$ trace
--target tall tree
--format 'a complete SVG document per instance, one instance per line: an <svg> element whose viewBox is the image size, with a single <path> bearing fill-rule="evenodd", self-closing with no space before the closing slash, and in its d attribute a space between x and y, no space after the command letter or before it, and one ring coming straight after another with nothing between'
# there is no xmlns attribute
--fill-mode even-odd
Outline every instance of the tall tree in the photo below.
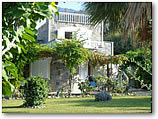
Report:
<svg viewBox="0 0 158 119"><path fill-rule="evenodd" d="M37 41L36 40L38 33L36 29L36 21L45 19L46 18L52 18L53 16L53 12L58 14L55 2L50 3L50 2L44 3L46 2L3 2L2 5L2 57L2 91L3 95L10 96L21 83L21 82L24 78L23 79L23 74L24 66L29 63L33 61L38 52L35 46L37 45Z"/></svg>
<svg viewBox="0 0 158 119"><path fill-rule="evenodd" d="M136 68L137 70L135 74L132 74L135 78L140 77L140 82L143 82L143 79L147 79L147 82L151 82L152 74L152 16L151 12L152 6L151 2L143 2L123 3L113 3L107 2L109 3L103 2L105 3L99 2L86 2L85 4L84 2L85 8L85 9L90 15L90 21L95 24L102 22L100 21L104 21L105 28L111 32L119 32L123 33L123 40L122 44L126 44L128 37L128 35L130 35L132 40L132 47L137 48L138 43L139 44L145 48L141 48L137 50L128 52L124 55L129 58L128 61L129 59L128 65L121 70L125 70L128 66L129 69L129 66ZM121 59L123 63L121 64L125 65L127 64L125 60L125 62ZM150 47L150 49L146 48L147 47L145 46ZM149 87L151 88L151 83L150 85Z"/></svg>
<svg viewBox="0 0 158 119"><path fill-rule="evenodd" d="M111 31L117 31L117 32L121 30L124 34L124 38L125 40L128 36L128 32L129 33L132 35L132 39L134 43L137 43L139 38L142 41L149 41L150 46L151 44L151 28L149 24L149 21L151 21L151 10L152 4L150 3L137 2L133 3L117 3L103 2L105 3L99 2L86 2L84 4L86 12L90 14L90 21L95 24L97 24L101 22L103 20L106 25L106 27L109 26L108 29Z"/></svg>

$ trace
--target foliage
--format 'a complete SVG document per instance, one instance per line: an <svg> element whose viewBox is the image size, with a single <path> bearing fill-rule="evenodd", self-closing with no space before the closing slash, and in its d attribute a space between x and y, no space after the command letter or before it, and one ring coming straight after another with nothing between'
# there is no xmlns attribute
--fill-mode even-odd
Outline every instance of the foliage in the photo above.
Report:
<svg viewBox="0 0 158 119"><path fill-rule="evenodd" d="M112 93L114 89L114 85L115 87L114 83L115 83L113 79L112 78L104 77L100 75L99 74L96 78L95 76L96 82L96 88L100 91L105 91L109 90L107 91Z"/></svg>
<svg viewBox="0 0 158 119"><path fill-rule="evenodd" d="M58 43L55 48L55 53L56 51L61 58L62 58L65 63L66 67L71 71L69 72L75 73L76 71L75 72L75 67L79 66L80 65L85 62L86 62L86 60L88 56L88 50L83 48L83 45L84 43L75 37L72 38L74 39L65 40L67 39L61 39L62 43Z"/></svg>
<svg viewBox="0 0 158 119"><path fill-rule="evenodd" d="M91 93L90 92L94 90L94 87L89 85L91 84L90 83L88 79L85 79L85 82L79 82L78 84L79 88L81 91L82 98L83 97L87 95Z"/></svg>
<svg viewBox="0 0 158 119"><path fill-rule="evenodd" d="M2 88L3 94L9 97L10 97L12 93L15 89L14 85L12 83L11 84L9 80L13 78L11 77L15 77L17 80L18 76L17 73L17 69L15 65L14 64L10 62L7 62L3 63L2 61L2 75L3 73L2 77L3 81L2 79L2 85L3 87ZM7 75L8 74L10 75Z"/></svg>
<svg viewBox="0 0 158 119"><path fill-rule="evenodd" d="M138 88L144 88L148 90L152 91L152 76L138 68L137 69L134 73L133 70L132 71L129 67L126 69L126 73L127 72L129 77L131 78L129 79L135 79L135 87Z"/></svg>
<svg viewBox="0 0 158 119"><path fill-rule="evenodd" d="M149 48L145 47L146 48L140 48L134 51L130 51L125 54L126 57L132 61L130 62L137 64L136 67L140 67L141 68L145 71L149 73L151 76L152 74L152 52Z"/></svg>
<svg viewBox="0 0 158 119"><path fill-rule="evenodd" d="M122 93L122 94L126 92L128 88L128 80L122 80L122 77L120 77L120 73L119 73L116 79L100 76L95 77L96 81L96 86L99 91L107 91L111 93Z"/></svg>
<svg viewBox="0 0 158 119"><path fill-rule="evenodd" d="M98 65L98 64L102 66L104 66L104 65L112 62L112 57L111 56L107 56L104 54L98 53L100 52L94 51L96 52L90 52L89 55L88 59L90 64L94 66Z"/></svg>
<svg viewBox="0 0 158 119"><path fill-rule="evenodd" d="M117 78L115 81L115 85L114 83L115 86L113 90L113 93L119 93L123 94L123 93L127 94L128 93L129 85L129 81L127 80L122 80L123 79ZM123 81L121 83L121 80Z"/></svg>
<svg viewBox="0 0 158 119"><path fill-rule="evenodd" d="M40 76L36 76L38 77L32 76L34 77L27 78L27 81L24 87L23 86L24 92L24 98L26 102L25 101L24 106L29 107L39 106L39 105L43 104L46 99L48 96L49 89L47 81L46 81Z"/></svg>
<svg viewBox="0 0 158 119"><path fill-rule="evenodd" d="M37 45L36 47L39 51L40 52L39 55L40 58L47 57L51 57L52 55L56 55L57 57L57 53L55 51L54 47L52 48L53 47L49 47L45 44L39 44L41 45Z"/></svg>
<svg viewBox="0 0 158 119"><path fill-rule="evenodd" d="M104 3L102 2L88 2L84 3L85 7L85 11L89 13L90 15L90 21L95 24L101 23L103 20L106 25L108 23L110 28L109 29L115 30L119 28L120 26L121 28L121 24L120 23L126 10L127 10L128 4L126 3L113 3L107 2L109 3L105 2Z"/></svg>
<svg viewBox="0 0 158 119"><path fill-rule="evenodd" d="M26 3L18 2L3 2L2 5L2 12L3 10L2 19L2 62L3 66L2 68L3 74L2 72L2 77L3 95L10 96L14 91L14 89L16 89L20 86L20 82L24 79L23 77L23 73L25 65L28 64L36 59L37 59L37 54L39 53L38 49L36 49L37 42L36 40L38 33L36 29L36 21L45 19L46 18L52 18L53 14L51 13L55 12L57 15L57 9L54 2L51 3L47 2L48 3L42 2L24 2ZM12 72L14 68L15 72Z"/></svg>
<svg viewBox="0 0 158 119"><path fill-rule="evenodd" d="M121 33L111 33L107 34L104 38L106 41L110 41L114 42L114 54L116 55L123 54L130 50L133 50L139 47L140 47L141 44L139 43L135 44L134 42L133 44L133 40L129 34L128 37L126 40L123 38L123 34Z"/></svg>
<svg viewBox="0 0 158 119"><path fill-rule="evenodd" d="M109 31L112 32L119 32L123 33L123 39L122 46L126 46L127 41L129 35L130 35L132 44L132 47L137 48L138 44L140 44L140 46L144 46L145 48L143 49L138 49L137 51L131 51L123 55L122 55L111 57L111 63L117 62L122 68L121 70L125 71L127 67L132 66L137 71L133 74L135 79L138 79L139 76L139 82L143 85L142 80L143 82L145 78L146 79L146 83L151 83L152 73L151 74L152 66L152 58L151 53L149 53L152 48L152 31L151 8L152 4L150 3L105 3L107 2L102 3L98 3L86 2L85 5L86 10L90 15L90 21L95 24L101 23L103 20L106 33ZM107 59L103 58L105 56L101 56L101 58L98 58L98 56L93 59L92 58L93 64L94 64L98 63L103 65L106 64ZM151 48L149 50L148 47L145 53L144 49L146 49L146 44L147 46ZM127 46L128 47L126 51L130 49L131 48ZM140 43L138 42L141 41ZM98 60L95 59L97 58Z"/></svg>
<svg viewBox="0 0 158 119"><path fill-rule="evenodd" d="M95 95L95 101L108 101L112 99L112 97L109 93L105 92L101 92L103 91L100 92Z"/></svg>
<svg viewBox="0 0 158 119"><path fill-rule="evenodd" d="M124 40L126 40L128 35L129 32L134 42L137 43L136 40L140 39L142 41L148 41L150 45L151 44L152 36L152 30L150 26L152 25L147 22L151 21L151 8L152 4L150 3L128 3L126 2L122 3L100 2L85 2L85 9L90 15L90 21L95 24L102 23L100 22L104 21L106 32L110 31L111 32L118 31L116 32L121 31L124 35Z"/></svg>
<svg viewBox="0 0 158 119"><path fill-rule="evenodd" d="M57 42L59 43L56 44L55 51L57 54L63 61L66 67L70 70L70 74L69 85L70 85L69 94L70 96L71 90L71 82L73 78L73 74L76 73L76 67L80 66L81 64L86 62L88 57L88 49L83 48L84 43L77 38L75 34L73 37L72 35L72 39L66 40L68 39L61 39L61 43Z"/></svg>
<svg viewBox="0 0 158 119"><path fill-rule="evenodd" d="M123 55L122 54L120 55L111 56L107 56L104 54L98 53L100 52L94 51L96 52L90 52L89 55L88 59L90 64L94 66L98 65L103 66L107 64L111 64L109 63L116 64L120 64L124 62L122 61L128 61L129 59Z"/></svg>
<svg viewBox="0 0 158 119"><path fill-rule="evenodd" d="M89 94L91 93L89 92L100 91L105 91L105 92L107 91L111 93L119 93L123 94L124 93L129 93L127 92L129 87L129 86L128 82L129 84L128 80L122 79L123 78L119 76L122 74L119 73L117 77L118 78L114 78L116 79L106 77L99 75L96 77L93 76L95 80L96 86L90 86L90 83L88 79L85 80L85 82L79 82L78 84L79 88L81 91L81 93L83 97Z"/></svg>
<svg viewBox="0 0 158 119"><path fill-rule="evenodd" d="M129 51L124 54L122 54L114 56L108 57L104 55L100 54L96 52L92 52L90 55L89 60L92 65L94 65L98 64L102 66L109 63L115 64L119 64L120 70L124 71L130 78L130 79L134 79L138 81L139 85L139 87L144 87L144 86L151 90L152 76L152 52L150 48L146 47L142 47L132 51ZM97 80L97 77L96 78Z"/></svg>
<svg viewBox="0 0 158 119"><path fill-rule="evenodd" d="M145 48L140 48L134 51L131 51L127 52L124 56L129 59L125 61L123 61L119 64L121 64L120 67L126 71L128 75L131 79L135 79L139 82L141 87L146 87L151 90L152 86L151 88L152 80L152 52L149 47L148 49L147 47Z"/></svg>

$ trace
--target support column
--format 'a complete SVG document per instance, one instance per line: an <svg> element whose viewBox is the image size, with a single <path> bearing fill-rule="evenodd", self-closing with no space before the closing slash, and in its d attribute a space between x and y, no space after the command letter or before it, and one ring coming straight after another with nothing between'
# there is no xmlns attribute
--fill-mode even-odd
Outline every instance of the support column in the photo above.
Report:
<svg viewBox="0 0 158 119"><path fill-rule="evenodd" d="M104 33L104 22L103 20L101 25L103 26L101 26L102 30L101 29L102 33L101 44L102 48L103 46Z"/></svg>
<svg viewBox="0 0 158 119"><path fill-rule="evenodd" d="M111 56L114 56L114 42L111 42Z"/></svg>
<svg viewBox="0 0 158 119"><path fill-rule="evenodd" d="M48 21L48 43L50 40L50 30L51 32L50 27L51 21L49 19Z"/></svg>
<svg viewBox="0 0 158 119"><path fill-rule="evenodd" d="M110 75L109 68L109 64L107 62L107 76L109 79Z"/></svg>

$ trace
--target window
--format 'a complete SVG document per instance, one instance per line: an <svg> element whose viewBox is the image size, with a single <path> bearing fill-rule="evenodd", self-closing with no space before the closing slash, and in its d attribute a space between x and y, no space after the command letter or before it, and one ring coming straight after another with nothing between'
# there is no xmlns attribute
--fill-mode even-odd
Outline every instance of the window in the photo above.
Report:
<svg viewBox="0 0 158 119"><path fill-rule="evenodd" d="M65 39L71 39L72 37L72 32L65 32Z"/></svg>

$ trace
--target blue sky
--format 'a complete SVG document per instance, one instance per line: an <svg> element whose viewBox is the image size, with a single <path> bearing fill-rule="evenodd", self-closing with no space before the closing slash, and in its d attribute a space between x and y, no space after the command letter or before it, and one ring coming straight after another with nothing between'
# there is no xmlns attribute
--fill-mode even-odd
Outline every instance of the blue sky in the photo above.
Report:
<svg viewBox="0 0 158 119"><path fill-rule="evenodd" d="M83 5L82 7L83 2L58 2L58 7L65 8L73 9L78 11L83 9Z"/></svg>

